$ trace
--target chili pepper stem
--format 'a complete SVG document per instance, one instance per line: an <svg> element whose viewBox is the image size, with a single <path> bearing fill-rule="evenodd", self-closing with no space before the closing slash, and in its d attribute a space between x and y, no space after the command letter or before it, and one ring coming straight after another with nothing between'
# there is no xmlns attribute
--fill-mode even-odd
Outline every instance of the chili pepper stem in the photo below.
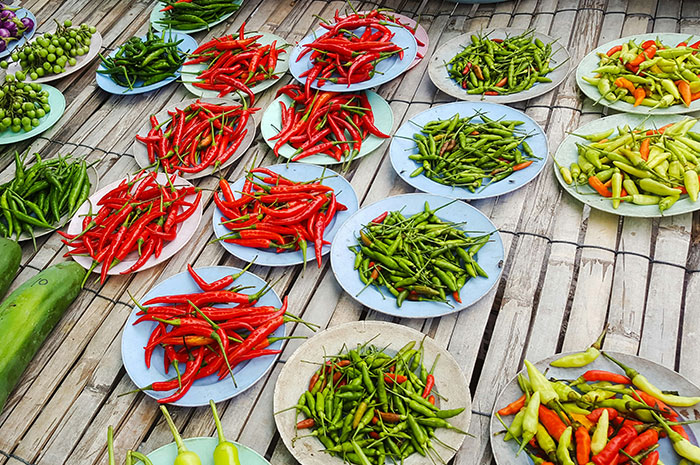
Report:
<svg viewBox="0 0 700 465"><path fill-rule="evenodd" d="M111 424L110 426L109 424L107 433L108 463L110 465L115 465L114 449L113 438L113 428Z"/></svg>

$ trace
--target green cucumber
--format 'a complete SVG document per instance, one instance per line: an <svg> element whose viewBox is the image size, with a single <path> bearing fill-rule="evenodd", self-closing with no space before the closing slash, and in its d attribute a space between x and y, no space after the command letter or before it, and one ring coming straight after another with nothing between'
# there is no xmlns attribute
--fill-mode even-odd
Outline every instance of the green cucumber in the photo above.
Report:
<svg viewBox="0 0 700 465"><path fill-rule="evenodd" d="M19 267L22 255L21 247L13 240L4 238L0 238L0 300L4 296L14 279Z"/></svg>
<svg viewBox="0 0 700 465"><path fill-rule="evenodd" d="M20 286L0 304L0 378L0 413L7 398L24 371L48 335L80 292L85 270L76 262L64 262L50 267L34 276Z"/></svg>

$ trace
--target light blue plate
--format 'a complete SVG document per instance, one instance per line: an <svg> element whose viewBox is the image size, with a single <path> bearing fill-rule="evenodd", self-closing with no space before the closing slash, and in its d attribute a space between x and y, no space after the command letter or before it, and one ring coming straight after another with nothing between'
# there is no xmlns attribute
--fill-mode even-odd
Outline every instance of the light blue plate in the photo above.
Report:
<svg viewBox="0 0 700 465"><path fill-rule="evenodd" d="M30 31L26 31L18 40L14 40L9 43L5 51L0 53L0 58L2 58L10 55L14 49L23 45L29 39L33 36L38 26L37 21L35 17L28 9L21 8L14 12L19 20L25 17L30 18L34 23L34 27Z"/></svg>
<svg viewBox="0 0 700 465"><path fill-rule="evenodd" d="M337 201L345 205L348 209L344 211L339 211L324 232L324 240L332 242L342 224L358 210L359 206L358 198L351 184L344 178L330 169L312 165L297 163L270 165L269 169L291 180L303 182L322 177L326 178L322 183L333 188L336 194ZM278 253L272 250L245 247L240 245L218 241L231 254L241 259L249 262L255 259L255 264L269 266L287 266L303 263L303 255L301 251L290 251ZM216 207L213 217L213 226L215 235L219 238L231 232L221 222L222 212ZM245 180L243 177L231 185L235 195L242 190ZM307 262L314 261L316 256L313 244L309 242L307 252ZM324 255L331 251L331 246L325 244L322 249Z"/></svg>
<svg viewBox="0 0 700 465"><path fill-rule="evenodd" d="M548 154L547 140L543 129L532 119L522 112L504 105L484 102L455 102L434 107L414 116L400 127L393 138L390 147L390 157L393 168L404 181L417 189L432 194L467 200L480 199L498 196L514 191L534 179L546 165ZM473 193L466 188L449 186L438 183L421 174L415 177L409 175L421 165L408 157L419 152L412 138L414 134L420 132L420 127L431 121L438 120L447 120L458 114L462 117L470 116L478 112L484 114L489 118L497 120L519 120L525 122L516 128L527 134L532 134L526 140L536 156L542 157L526 168L515 172L510 176L503 180L478 189ZM482 122L481 118L476 117L473 121ZM489 181L485 178L484 185Z"/></svg>
<svg viewBox="0 0 700 465"><path fill-rule="evenodd" d="M219 381L217 374L195 381L187 393L172 405L187 407L207 406L210 399L219 402L240 394L252 386L272 367L278 355L270 355L260 357L241 363L233 369L237 388L229 376ZM121 350L123 363L132 381L140 388L147 386L156 381L166 381L175 377L175 371L172 367L168 375L164 374L164 351L159 346L153 353L150 369L146 367L144 359L144 349L152 331L157 325L153 322L144 322L134 325L139 309L135 306L123 330ZM187 271L173 276L158 284L145 295L141 303L158 296L202 292ZM221 266L214 266L194 270L205 280L211 282L242 271L238 268ZM252 294L263 288L266 282L254 274L247 272L235 281L235 285L251 286L245 293ZM273 289L258 300L257 305L280 307L282 303ZM174 391L159 392L147 390L146 394L156 399L170 396ZM285 325L281 325L270 337L280 337L285 335ZM282 340L269 345L269 349L281 350Z"/></svg>
<svg viewBox="0 0 700 465"><path fill-rule="evenodd" d="M65 99L62 93L57 89L51 86L45 84L41 84L42 90L47 90L49 94L48 98L51 109L45 116L39 119L40 124L27 132L20 130L20 132L15 133L9 128L0 133L0 145L10 144L28 139L40 134L49 129L58 121L65 111Z"/></svg>
<svg viewBox="0 0 700 465"><path fill-rule="evenodd" d="M341 227L332 245L331 254L331 262L335 278L348 294L363 305L382 313L404 318L432 318L460 311L472 305L489 292L498 281L503 268L504 252L502 240L499 233L495 232L489 241L476 255L479 264L490 277L486 278L470 278L460 292L461 304L448 297L449 304L441 302L424 301L418 302L406 300L400 308L396 305L396 299L389 294L388 290L382 289L384 296L374 287L370 286L358 295L365 286L360 279L358 271L353 269L355 254L348 248L357 245L360 229L385 211L400 211L406 217L422 212L427 201L432 209L451 203L435 213L441 220L464 224L460 228L468 232L468 235L477 235L496 231L496 227L485 215L475 208L463 202L440 196L425 194L406 194L387 198L363 208L349 218Z"/></svg>
<svg viewBox="0 0 700 465"><path fill-rule="evenodd" d="M168 78L156 83L146 86L136 87L133 89L119 85L107 75L97 72L96 79L98 86L109 93L120 95L131 95L145 93L165 86L179 78L181 74L182 66L175 72L175 76ZM197 48L197 41L188 35L183 33L171 31L172 32L156 32L157 35L165 34L166 41L182 41L178 46L179 50L185 53L190 53ZM107 56L112 57L116 55L118 49L116 49ZM98 70L105 70L104 64L100 64ZM140 39L145 40L147 36L143 35ZM142 81L137 81L137 83L142 83Z"/></svg>
<svg viewBox="0 0 700 465"><path fill-rule="evenodd" d="M274 148L276 140L269 139L278 134L281 127L281 111L280 102L284 102L288 108L292 101L287 95L281 95L269 105L263 114L261 121L260 128L263 138L270 148ZM390 135L394 123L393 112L387 101L373 91L365 91L373 114L376 127L385 134ZM369 154L382 145L387 139L368 134L362 143L361 150L352 160L356 160ZM345 162L345 157L342 157L340 162L331 156L323 152L300 159L300 163L308 164L325 165L339 164ZM279 150L280 157L293 158L296 150L287 142ZM350 140L349 132L345 135Z"/></svg>
<svg viewBox="0 0 700 465"><path fill-rule="evenodd" d="M218 438L212 437L196 437L183 440L188 450L195 452L200 458L202 465L214 465L213 456L214 450L218 444ZM157 449L147 455L154 465L172 465L177 457L178 453L176 444L173 442ZM261 455L252 449L244 445L234 441L230 441L237 447L241 464L250 465L271 465ZM139 461L135 461L136 465L143 464Z"/></svg>
<svg viewBox="0 0 700 465"><path fill-rule="evenodd" d="M370 79L366 81L352 84L335 84L327 80L322 87L318 87L317 80L310 84L312 88L326 91L347 92L369 89L391 81L409 68L416 57L417 51L417 43L412 33L402 26L386 24L394 32L393 43L404 49L404 56L400 60L397 53L378 63L376 67L377 73ZM314 66L309 58L312 52L308 52L297 62L298 55L303 51L303 44L311 43L326 32L326 28L319 28L313 33L301 40L290 53L290 71L295 78L302 83L306 83L306 78L301 78L300 75ZM356 34L362 34L364 27L353 30Z"/></svg>
<svg viewBox="0 0 700 465"><path fill-rule="evenodd" d="M154 29L161 31L168 28L156 22L167 18L165 12L159 11L166 6L162 3L157 1L152 11L150 17L150 21ZM206 27L200 27L186 30L172 29L175 31L185 33L192 33L210 29L214 26L219 24L226 20L238 11L238 9L223 16L217 20L208 24ZM233 3L240 5L243 3L243 0L233 0Z"/></svg>

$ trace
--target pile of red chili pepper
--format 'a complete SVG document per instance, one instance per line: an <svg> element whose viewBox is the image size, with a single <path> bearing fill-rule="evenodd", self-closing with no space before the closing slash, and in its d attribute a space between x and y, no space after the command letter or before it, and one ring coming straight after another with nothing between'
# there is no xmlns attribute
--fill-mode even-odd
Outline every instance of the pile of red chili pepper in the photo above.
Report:
<svg viewBox="0 0 700 465"><path fill-rule="evenodd" d="M232 92L243 92L249 96L252 105L254 101L254 92L249 88L266 80L280 78L275 73L279 55L286 52L286 45L278 47L276 40L268 45L263 45L257 42L263 35L254 35L245 37L245 23L243 23L237 36L229 35L213 39L199 46L191 55L192 59L186 62L185 65L192 64L205 63L209 66L197 75L198 81L194 82L194 86L202 89L219 91L219 97L223 97Z"/></svg>
<svg viewBox="0 0 700 465"><path fill-rule="evenodd" d="M131 273L141 268L151 256L159 257L166 243L175 239L177 233L178 225L187 219L196 211L202 195L194 186L175 187L173 183L177 177L172 176L168 185L162 185L157 182L156 173L142 171L131 180L125 179L97 202L99 209L96 214L91 211L83 219L81 232L76 235L59 232L65 239L61 241L71 249L64 256L87 255L93 258L93 264L90 270L94 269L98 264L102 264L100 282L104 284L109 268L126 259L133 252L138 252L139 256L135 263L121 274ZM196 193L196 197L191 201L185 200Z"/></svg>
<svg viewBox="0 0 700 465"><path fill-rule="evenodd" d="M154 383L138 390L175 391L169 396L158 399L159 404L173 402L183 397L195 381L216 374L221 380L230 373L235 383L232 370L241 362L262 356L277 354L281 351L268 349L269 345L286 337L269 337L273 332L287 321L301 322L315 330L315 326L287 313L287 298L285 297L281 308L254 305L270 288L269 284L250 296L241 292L244 288L237 286L228 289L246 270L208 283L188 264L188 272L202 292L189 294L169 295L152 298L140 305L139 317L134 324L138 324L145 321L157 323L151 334L145 347L145 363L150 369L152 354L159 345L164 349L164 373L169 374L171 364L177 374L173 379ZM184 372L180 372L180 364L185 364Z"/></svg>
<svg viewBox="0 0 700 465"><path fill-rule="evenodd" d="M318 266L321 268L322 246L329 243L323 239L325 229L329 226L337 212L347 210L346 206L339 202L333 189L317 180L303 183L290 180L264 167L251 169L247 175L240 197L236 200L228 182L224 178L219 182L223 199L218 194L214 196L215 202L222 214L221 223L232 232L220 238L225 242L253 248L274 248L279 253L289 250L301 250L306 264L307 243L313 242Z"/></svg>
<svg viewBox="0 0 700 465"><path fill-rule="evenodd" d="M391 11L381 10L374 10L367 13L368 16L373 17L381 21L385 21L391 23L396 24L403 27L413 34L419 48L424 46L426 44L419 39L416 34L418 23L417 23L412 27L405 23L403 23L399 17L393 15ZM424 57L419 51L416 56L416 59L421 59ZM336 21L340 21L340 17L338 17L339 12L336 9Z"/></svg>
<svg viewBox="0 0 700 465"><path fill-rule="evenodd" d="M337 12L333 23L322 22L321 26L329 31L309 43L301 45L303 49L296 61L300 61L308 52L313 66L308 70L300 74L300 78L307 78L307 86L316 81L320 88L328 81L339 84L352 84L366 81L374 77L376 64L398 53L399 59L403 58L403 49L392 42L394 34L386 24L391 22L376 17L380 14L376 9L364 14L354 14L344 17L339 17Z"/></svg>
<svg viewBox="0 0 700 465"><path fill-rule="evenodd" d="M339 162L345 157L345 162L352 160L360 151L364 140L370 135L385 138L390 137L376 127L372 110L366 93L340 93L317 91L312 93L308 82L303 90L298 84L289 84L279 89L276 96L285 95L292 99L292 103L288 107L280 100L281 112L281 131L269 139L275 141L273 151L277 157L281 148L288 142L296 151L290 159L294 162L315 154L326 154Z"/></svg>
<svg viewBox="0 0 700 465"><path fill-rule="evenodd" d="M149 163L161 165L166 173L198 173L209 167L217 168L226 162L239 148L247 133L246 125L251 114L260 108L249 108L246 103L228 105L208 103L198 100L183 109L178 108L168 112L170 118L160 124L154 114L150 117L151 129L145 137L137 135L136 139L145 144L147 148Z"/></svg>
<svg viewBox="0 0 700 465"><path fill-rule="evenodd" d="M637 465L660 465L659 438L668 437L676 453L685 459L695 463L700 462L700 448L691 443L682 425L690 422L680 421L679 414L671 407L690 407L699 402L700 397L685 397L663 391L654 385L643 375L602 352L604 356L623 369L623 374L602 370L587 370L571 381L549 379L532 364L525 360L528 376L519 375L518 382L524 393L520 398L498 411L496 415L506 428L505 441L515 439L520 446L520 451L525 450L537 465L582 465L592 463L596 465L614 465L626 463ZM551 364L558 367L581 367L593 361L599 352L593 346L585 352L569 355ZM510 426L506 426L500 416L515 415Z"/></svg>

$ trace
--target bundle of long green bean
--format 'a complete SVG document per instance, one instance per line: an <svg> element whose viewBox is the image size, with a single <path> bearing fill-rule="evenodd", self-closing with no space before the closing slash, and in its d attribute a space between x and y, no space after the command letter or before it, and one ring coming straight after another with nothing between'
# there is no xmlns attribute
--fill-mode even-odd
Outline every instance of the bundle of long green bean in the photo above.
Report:
<svg viewBox="0 0 700 465"><path fill-rule="evenodd" d="M177 49L182 40L174 40L167 31L159 34L154 33L150 26L145 40L138 37L132 37L118 49L114 57L105 57L100 54L103 68L98 69L97 73L109 75L117 84L130 89L154 84L170 77L174 77L176 73L183 63L186 55Z"/></svg>
<svg viewBox="0 0 700 465"><path fill-rule="evenodd" d="M451 119L432 121L423 126L422 130L413 136L419 152L408 156L419 165L410 175L411 178L421 174L436 182L446 185L466 188L473 192L484 185L484 179L489 184L503 180L514 172L527 168L538 158L525 140L529 135L516 129L523 121L495 121L480 113L462 119L457 113Z"/></svg>
<svg viewBox="0 0 700 465"><path fill-rule="evenodd" d="M18 236L24 232L33 235L35 228L51 228L56 226L64 215L72 215L83 202L88 198L91 186L87 173L87 165L84 159L73 159L69 156L61 156L47 160L42 160L40 154L35 154L36 162L31 166L25 166L26 154L22 156L15 152L15 175L12 181L0 185L0 209L2 210L0 224L0 235L5 237Z"/></svg>
<svg viewBox="0 0 700 465"><path fill-rule="evenodd" d="M398 211L383 213L361 229L357 247L352 248L356 255L354 266L365 286L374 285L380 292L385 287L395 298L399 308L405 300L420 301L426 300L448 302L446 296L449 292L455 301L461 303L460 290L470 278L489 276L477 262L476 254L489 240L491 233L470 237L454 223L443 221L435 214L441 207L432 210L426 201L424 211L406 218Z"/></svg>
<svg viewBox="0 0 700 465"><path fill-rule="evenodd" d="M464 408L443 410L436 406L434 391L436 358L429 372L423 362L423 347L413 348L417 344L413 341L401 348L393 358L378 347L363 345L335 356L327 357L322 366L311 378L308 389L301 395L295 408L307 418L297 422L297 430L314 428L312 435L317 437L326 448L324 452L341 457L350 462L362 465L383 464L388 456L397 464L416 452L424 456L439 458L432 444L439 441L433 430L443 427L467 435L446 420L462 413Z"/></svg>
<svg viewBox="0 0 700 465"><path fill-rule="evenodd" d="M529 89L537 82L553 82L545 76L555 69L550 66L552 54L552 43L545 44L539 39L534 38L534 30L529 30L519 35L503 39L491 39L486 36L478 35L471 35L471 43L446 64L449 75L469 94L500 95L516 93Z"/></svg>
<svg viewBox="0 0 700 465"><path fill-rule="evenodd" d="M160 11L165 13L164 19L157 21L161 26L182 30L191 30L201 28L209 28L210 24L217 21L224 16L239 9L241 2L232 0L161 0L160 4L165 6Z"/></svg>

